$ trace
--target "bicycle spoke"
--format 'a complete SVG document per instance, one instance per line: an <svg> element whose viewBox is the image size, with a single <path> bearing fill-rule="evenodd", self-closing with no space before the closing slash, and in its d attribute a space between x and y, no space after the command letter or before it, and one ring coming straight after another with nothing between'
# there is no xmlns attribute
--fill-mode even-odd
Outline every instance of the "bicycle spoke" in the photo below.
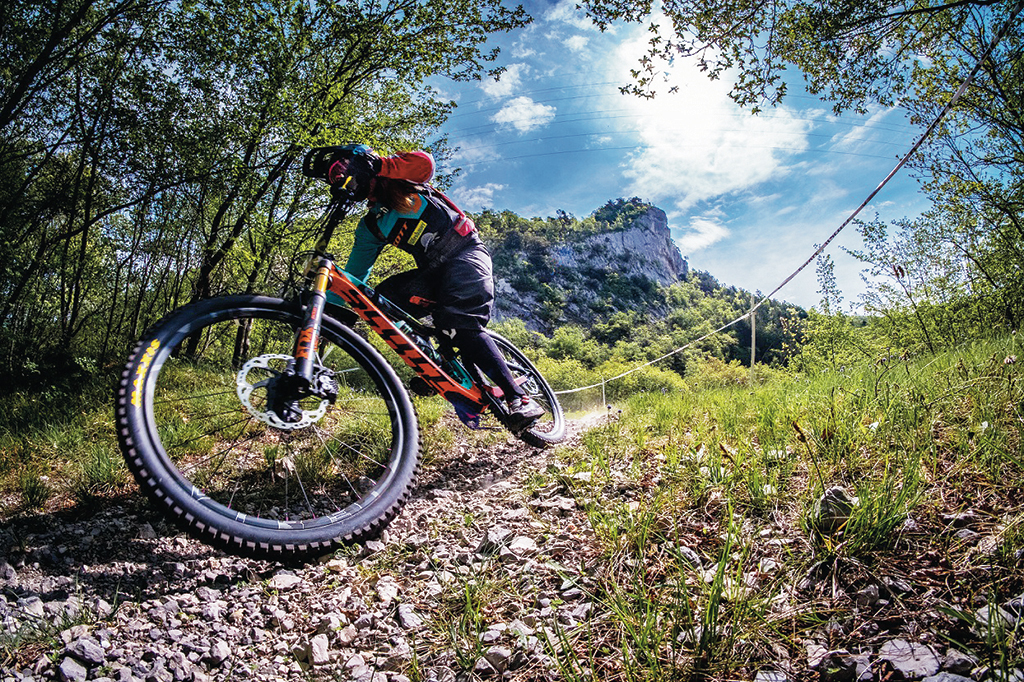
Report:
<svg viewBox="0 0 1024 682"><path fill-rule="evenodd" d="M257 439L262 434L253 434L249 437L242 441L237 440L231 443L230 447L225 448L218 452L212 453L200 460L191 463L187 468L188 471L199 471L202 467L205 464L219 458L222 464L227 455L231 452L237 450L242 446Z"/></svg>
<svg viewBox="0 0 1024 682"><path fill-rule="evenodd" d="M232 447L224 449L219 456L213 455L207 458L207 461L211 461L216 458L219 460L211 475L215 476L221 471L229 453L237 450L240 446L253 441L260 435L255 433L243 441L238 440L244 434L251 421L250 422L244 423L238 433L233 439Z"/></svg>
<svg viewBox="0 0 1024 682"><path fill-rule="evenodd" d="M198 537L232 551L271 557L292 556L330 548L342 537L361 539L395 514L415 478L420 438L413 406L399 379L373 346L347 328L327 319L321 334L330 352L317 352L312 384L334 393L334 399L302 394L303 385L288 378L295 330L302 325L301 309L294 304L256 296L239 296L200 302L167 317L138 348L119 386L119 430L133 473L167 512ZM145 401L136 400L142 389Z"/></svg>
<svg viewBox="0 0 1024 682"><path fill-rule="evenodd" d="M188 396L177 398L172 398L154 399L154 406L174 405L174 404L187 401L194 401L228 395L236 395L235 388L225 390L212 393L200 394L192 394Z"/></svg>
<svg viewBox="0 0 1024 682"><path fill-rule="evenodd" d="M384 466L383 463L373 459L360 450L357 449L346 443L341 443L341 445L349 450L358 456L378 466Z"/></svg>
<svg viewBox="0 0 1024 682"><path fill-rule="evenodd" d="M306 506L312 518L316 518L317 516L313 509L312 505L311 505L304 485L303 484L297 468L295 468L294 473L296 481L298 484L306 504ZM288 508L287 501L286 502L286 509Z"/></svg>
<svg viewBox="0 0 1024 682"><path fill-rule="evenodd" d="M344 479L345 483L351 491L356 499L360 499L360 495L356 489L352 484L350 477L342 471L341 475ZM318 430L317 435L326 451L330 454L330 449L327 444L327 442ZM335 459L332 453L332 461ZM332 503L336 505L332 499Z"/></svg>
<svg viewBox="0 0 1024 682"><path fill-rule="evenodd" d="M168 447L176 450L198 442L203 439L217 435L217 430L211 430L206 432L196 435L184 440L174 442L164 447ZM253 422L252 416L246 415L237 420L226 425L227 428L238 424L245 424ZM229 414L232 412L226 412L223 414ZM218 430L222 430L225 427L222 427Z"/></svg>

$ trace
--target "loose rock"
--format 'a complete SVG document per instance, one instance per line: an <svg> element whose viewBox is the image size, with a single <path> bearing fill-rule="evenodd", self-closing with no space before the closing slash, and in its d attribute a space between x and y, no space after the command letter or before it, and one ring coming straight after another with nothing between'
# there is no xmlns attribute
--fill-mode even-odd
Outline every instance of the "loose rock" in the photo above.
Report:
<svg viewBox="0 0 1024 682"><path fill-rule="evenodd" d="M66 652L80 661L93 666L97 666L101 664L106 660L106 656L102 647L94 640L87 638L82 638L74 640L67 648Z"/></svg>
<svg viewBox="0 0 1024 682"><path fill-rule="evenodd" d="M302 584L302 578L290 572L282 571L273 576L269 582L268 587L273 590L283 591L287 591L295 588Z"/></svg>
<svg viewBox="0 0 1024 682"><path fill-rule="evenodd" d="M887 641L879 650L879 659L888 662L906 678L919 678L935 675L939 670L941 662L935 651L929 646L900 639Z"/></svg>
<svg viewBox="0 0 1024 682"><path fill-rule="evenodd" d="M210 649L208 657L212 664L217 666L221 665L231 657L231 649L228 643L222 640L217 640Z"/></svg>
<svg viewBox="0 0 1024 682"><path fill-rule="evenodd" d="M67 657L61 663L58 669L60 679L64 682L84 682L88 676L88 671L82 664L72 657Z"/></svg>
<svg viewBox="0 0 1024 682"><path fill-rule="evenodd" d="M827 489L821 497L816 502L812 509L810 518L812 526L819 532L830 536L842 529L848 521L854 508L859 502L857 498L849 494L844 488L836 486Z"/></svg>
<svg viewBox="0 0 1024 682"><path fill-rule="evenodd" d="M330 654L329 639L326 634L318 634L312 638L310 643L309 660L312 665L317 666L321 666L330 662Z"/></svg>

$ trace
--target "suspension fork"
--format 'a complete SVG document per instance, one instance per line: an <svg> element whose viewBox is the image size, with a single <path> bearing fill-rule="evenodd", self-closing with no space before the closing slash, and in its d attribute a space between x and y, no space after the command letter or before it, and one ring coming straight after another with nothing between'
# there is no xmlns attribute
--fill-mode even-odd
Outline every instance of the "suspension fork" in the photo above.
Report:
<svg viewBox="0 0 1024 682"><path fill-rule="evenodd" d="M313 383L315 358L318 346L329 278L332 264L328 258L321 258L314 279L310 295L306 304L303 325L297 337L294 352L295 363L294 372L297 380L307 388Z"/></svg>

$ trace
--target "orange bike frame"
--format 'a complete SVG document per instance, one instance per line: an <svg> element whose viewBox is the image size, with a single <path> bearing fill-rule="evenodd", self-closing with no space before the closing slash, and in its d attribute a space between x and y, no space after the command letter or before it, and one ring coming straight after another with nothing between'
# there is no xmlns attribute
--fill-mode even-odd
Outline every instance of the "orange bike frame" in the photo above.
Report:
<svg viewBox="0 0 1024 682"><path fill-rule="evenodd" d="M327 290L346 302L356 314L368 324L401 358L410 367L442 396L449 401L461 399L474 405L482 411L489 403L480 388L474 385L468 389L447 374L397 327L370 299L347 273L332 264L321 266L320 275L326 274Z"/></svg>

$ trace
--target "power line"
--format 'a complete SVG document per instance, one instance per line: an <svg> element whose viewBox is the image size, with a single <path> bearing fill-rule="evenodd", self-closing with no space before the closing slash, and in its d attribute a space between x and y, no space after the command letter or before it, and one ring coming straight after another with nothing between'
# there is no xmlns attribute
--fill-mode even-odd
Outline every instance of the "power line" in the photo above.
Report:
<svg viewBox="0 0 1024 682"><path fill-rule="evenodd" d="M546 135L523 139L509 140L481 145L474 147L463 147L459 151L470 152L482 149L488 149L518 144L528 144L537 142L593 136L608 136L641 134L643 131L636 129L626 130L597 131L572 133L558 135ZM831 139L836 135L825 133L815 133L789 132L781 135L800 136L811 138L822 138ZM902 146L902 143L884 140L863 138L857 140L858 143L894 146ZM718 129L714 132L723 133L745 133L740 129ZM660 131L665 133L674 132L682 132L685 128L668 128ZM773 133L777 136L781 133Z"/></svg>
<svg viewBox="0 0 1024 682"><path fill-rule="evenodd" d="M636 145L586 148L571 150L559 150L492 158L482 161L465 164L461 168L471 168L487 164L509 161L550 156L617 151L633 151L647 147L647 145ZM824 153L854 156L866 158L891 159L891 156L875 155L826 149L801 149L762 145L713 145L717 149L762 149L806 153ZM699 147L704 145L687 145L687 147Z"/></svg>
<svg viewBox="0 0 1024 682"><path fill-rule="evenodd" d="M1005 36L1016 17L1024 6L1024 0L1018 0L1006 21L993 38L971 71L950 99L911 148L888 174L868 196L834 232L795 270L768 294L764 296L746 313L705 335L667 353L656 359L640 365L601 382L588 386L555 392L559 395L573 393L598 387L626 376L681 352L751 316L811 263L856 217L902 168L930 136L964 93L994 49Z"/></svg>
<svg viewBox="0 0 1024 682"><path fill-rule="evenodd" d="M563 125L573 123L585 123L593 120L606 121L624 118L635 119L653 118L657 114L638 114L629 108L614 108L594 111L576 112L557 116L546 125ZM457 129L446 134L448 140L466 139L481 134L494 132L503 126L518 123L529 122L532 118L522 118L509 121L495 122ZM839 118L828 122L832 125L848 127L852 130L873 129L894 132L902 132L915 129L913 126L901 126L890 124L860 123ZM784 115L758 115L759 120L780 120L785 119L796 121L821 122L823 117L788 113ZM749 116L733 112L729 117L739 120L749 120Z"/></svg>
<svg viewBox="0 0 1024 682"><path fill-rule="evenodd" d="M603 82L561 86L516 92L516 97L521 97L542 92L555 91L561 93L568 89L588 88L592 89L597 87L617 84L614 82ZM559 102L602 97L602 93L595 92L590 94L534 100L538 104L549 104L553 102ZM489 108L452 114L446 121L503 110L504 106L494 106ZM882 125L878 124L864 123L861 127L875 128L897 132L913 129L913 126ZM596 118L600 114L602 119L606 118L604 114L630 111L629 116L636 117L635 111L619 108L594 112L588 112ZM808 116L788 114L789 119L816 121L821 120L822 116ZM450 133L456 135L470 130L488 128L493 129L499 126L482 125L453 131ZM458 107L490 101L497 98L482 99L456 103ZM780 115L773 115L767 112L757 113L757 118L771 120L783 117ZM857 122L848 122L837 116L832 124L856 126ZM790 94L786 97L793 99L805 99L819 101L814 97ZM732 118L747 118L750 116L741 112L729 113ZM825 113L824 118L833 117ZM686 93L678 93L679 97Z"/></svg>
<svg viewBox="0 0 1024 682"><path fill-rule="evenodd" d="M642 134L641 129L593 131L555 135L548 134L484 144L470 147L461 147L458 151L471 152L478 150L592 136L616 136ZM575 150L549 151L509 156L491 156L486 159L460 164L459 168L468 169L515 160L561 154L590 153L604 151L634 151L650 145L636 144L629 146L591 147ZM890 159L894 156L842 150L831 148L790 148L774 145L743 145L747 149L770 149L795 153L807 152L836 154L866 158ZM550 126L584 122L591 120L607 121L624 118L637 119L632 113L618 114L623 108L591 112L576 118L559 117ZM897 132L911 127L905 127L865 123L858 126L855 122L835 121L832 125L847 125L854 131L869 129ZM474 137L473 132L479 130L481 134L494 131L499 125L485 125L472 128L466 128L448 135L448 141ZM852 141L859 145L874 145L897 146L902 143L872 138L857 138ZM833 139L836 134L792 132L787 134L815 138ZM788 115L788 119L818 122L820 117ZM724 134L747 132L737 127L715 131ZM714 144L715 148L737 148L733 145ZM664 132L681 131L682 127L664 130ZM688 148L697 147L702 145L681 145ZM765 118L778 119L783 116Z"/></svg>

